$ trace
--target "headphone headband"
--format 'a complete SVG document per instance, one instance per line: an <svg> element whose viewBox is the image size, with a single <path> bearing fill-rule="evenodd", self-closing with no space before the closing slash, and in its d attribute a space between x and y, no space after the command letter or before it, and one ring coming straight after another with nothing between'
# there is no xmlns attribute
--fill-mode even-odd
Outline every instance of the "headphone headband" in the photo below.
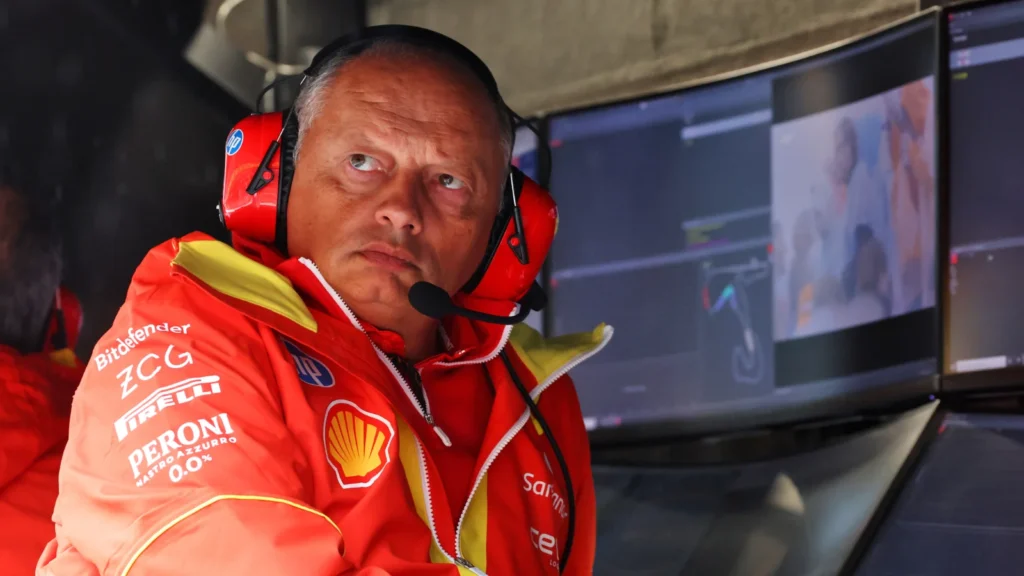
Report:
<svg viewBox="0 0 1024 576"><path fill-rule="evenodd" d="M333 41L318 52L304 72L305 77L317 77L326 63L336 56L343 55L353 57L380 43L390 41L410 46L438 52L452 57L465 66L481 81L491 98L505 106L496 81L486 64L472 51L452 38L431 30L414 26L396 24L367 27Z"/></svg>

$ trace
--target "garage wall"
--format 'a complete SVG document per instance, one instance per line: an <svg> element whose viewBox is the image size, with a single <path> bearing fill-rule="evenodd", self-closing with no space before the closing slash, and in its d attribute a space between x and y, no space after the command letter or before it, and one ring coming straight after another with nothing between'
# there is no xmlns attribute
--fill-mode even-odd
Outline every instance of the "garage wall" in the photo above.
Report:
<svg viewBox="0 0 1024 576"><path fill-rule="evenodd" d="M466 44L489 63L512 107L524 115L633 95L783 57L868 31L916 11L918 0L368 0L368 19L371 24L395 23L414 24L444 32Z"/></svg>

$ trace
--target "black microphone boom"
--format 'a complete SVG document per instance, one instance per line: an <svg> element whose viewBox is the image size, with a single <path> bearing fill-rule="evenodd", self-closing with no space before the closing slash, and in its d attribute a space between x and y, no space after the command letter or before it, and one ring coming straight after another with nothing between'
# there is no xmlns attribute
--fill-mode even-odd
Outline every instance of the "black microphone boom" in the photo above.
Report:
<svg viewBox="0 0 1024 576"><path fill-rule="evenodd" d="M411 304L417 311L426 316L437 319L450 315L458 315L471 319L493 324L506 325L517 324L526 318L530 312L530 308L521 304L516 314L506 317L484 313L457 306L452 300L450 296L443 288L425 281L419 281L410 288L408 297Z"/></svg>

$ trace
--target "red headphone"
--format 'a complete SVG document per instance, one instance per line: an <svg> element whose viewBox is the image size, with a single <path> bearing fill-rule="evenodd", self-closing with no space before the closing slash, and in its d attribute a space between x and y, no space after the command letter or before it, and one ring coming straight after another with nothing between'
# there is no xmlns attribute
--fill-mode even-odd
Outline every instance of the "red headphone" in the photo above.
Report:
<svg viewBox="0 0 1024 576"><path fill-rule="evenodd" d="M298 134L298 121L294 110L252 115L239 122L231 131L226 142L225 175L220 209L222 222L231 231L249 239L277 247L283 254L287 254L286 221L287 205L294 168L294 152ZM502 206L492 230L484 259L461 292L480 298L518 302L527 299L531 308L543 307L543 292L534 282L550 249L557 227L557 208L550 194L516 168L510 165L509 179L504 188ZM503 106L496 84L487 67L469 50L448 37L425 29L398 25L371 27L337 41L320 51L304 74L305 79L315 77L324 63L341 54L354 56L382 40L391 40L440 51L467 65L481 80L492 97Z"/></svg>

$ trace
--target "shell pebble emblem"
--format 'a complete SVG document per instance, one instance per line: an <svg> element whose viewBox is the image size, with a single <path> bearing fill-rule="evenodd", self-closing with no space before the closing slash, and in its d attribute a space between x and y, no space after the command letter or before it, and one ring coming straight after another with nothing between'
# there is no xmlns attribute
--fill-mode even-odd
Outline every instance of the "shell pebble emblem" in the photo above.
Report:
<svg viewBox="0 0 1024 576"><path fill-rule="evenodd" d="M390 460L389 449L394 433L390 422L378 415L366 412L348 400L335 400L328 408L325 415L324 432L325 449L330 463L334 469L342 488L357 488L370 486L379 476Z"/></svg>

